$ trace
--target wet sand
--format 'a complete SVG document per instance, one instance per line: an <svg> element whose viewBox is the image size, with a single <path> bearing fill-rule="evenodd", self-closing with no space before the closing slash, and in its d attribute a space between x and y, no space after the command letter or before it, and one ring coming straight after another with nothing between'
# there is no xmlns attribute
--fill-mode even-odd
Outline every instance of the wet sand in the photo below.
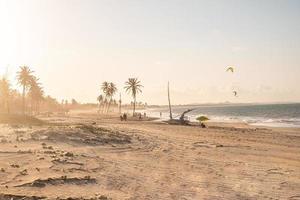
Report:
<svg viewBox="0 0 300 200"><path fill-rule="evenodd" d="M209 124L208 128L204 129L194 126L188 126L168 125L160 122L144 121L133 121L121 122L117 116L100 116L78 113L68 117L55 117L43 118L48 124L39 126L19 125L0 125L0 199L115 199L139 200L144 199L239 199L282 199L295 200L300 198L300 129L284 128L278 128L274 129L249 126L242 124Z"/></svg>

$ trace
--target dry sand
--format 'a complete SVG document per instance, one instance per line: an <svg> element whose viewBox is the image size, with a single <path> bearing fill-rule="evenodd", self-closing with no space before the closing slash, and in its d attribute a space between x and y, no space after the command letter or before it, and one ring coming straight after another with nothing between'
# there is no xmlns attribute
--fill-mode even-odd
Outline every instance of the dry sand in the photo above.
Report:
<svg viewBox="0 0 300 200"><path fill-rule="evenodd" d="M144 122L136 121L120 122L117 117L99 117L88 114L77 114L70 117L52 117L43 119L52 123L40 126L16 125L0 125L0 199L104 199L137 199L181 199L284 199L293 200L300 199L300 129L275 129L250 127L244 124L210 124L209 128L204 129L194 126L188 126L168 125L157 122Z"/></svg>

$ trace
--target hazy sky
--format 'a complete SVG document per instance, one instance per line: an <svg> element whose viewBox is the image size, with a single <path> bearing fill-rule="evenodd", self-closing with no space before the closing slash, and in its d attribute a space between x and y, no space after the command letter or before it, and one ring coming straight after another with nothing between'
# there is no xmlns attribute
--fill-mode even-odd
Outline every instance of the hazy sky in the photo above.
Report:
<svg viewBox="0 0 300 200"><path fill-rule="evenodd" d="M130 97L122 89L127 78L138 77L144 85L144 93L137 99L152 104L167 104L166 81L170 80L173 103L218 102L230 101L235 102L253 102L300 101L300 0L293 0L243 0L209 0L205 1L197 0L66 0L0 0L0 74L5 73L8 67L8 77L13 81L18 65L29 65L40 78L47 94L62 99L73 97L82 102L95 102L100 92L100 84L104 81L115 82L123 94L125 101L129 101ZM232 74L224 72L229 64L236 67L236 73ZM233 97L232 89L238 90L238 97Z"/></svg>

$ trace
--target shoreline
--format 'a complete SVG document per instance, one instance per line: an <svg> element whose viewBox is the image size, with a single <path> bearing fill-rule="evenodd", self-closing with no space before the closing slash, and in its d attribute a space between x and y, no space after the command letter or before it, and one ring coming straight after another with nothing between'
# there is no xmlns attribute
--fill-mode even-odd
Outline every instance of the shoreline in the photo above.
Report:
<svg viewBox="0 0 300 200"><path fill-rule="evenodd" d="M293 103L283 104L278 103L274 104L235 104L230 106L221 104L211 105L191 105L173 106L172 110L173 112L173 118L179 117L180 114L189 109L194 109L185 116L192 122L196 122L196 118L199 116L205 116L211 119L210 121L217 122L227 122L231 123L240 122L245 122L250 125L272 127L300 127L300 110L299 103ZM160 111L162 114L162 119L165 120L169 119L169 112L167 107L161 107L159 108L152 108L141 110L143 112L147 112L149 116L158 117L160 118Z"/></svg>
<svg viewBox="0 0 300 200"><path fill-rule="evenodd" d="M299 123L298 120L296 125L292 122L279 122L282 120L278 119L261 119L255 118L247 119L227 119L231 117L226 117L216 116L212 118L214 119L209 120L210 122L215 123L240 123L245 123L249 125L250 126L255 126L275 128L275 127L282 128L300 128L300 124L297 124ZM161 118L156 114L150 114L149 116L161 121L168 120L168 118L167 117ZM198 120L195 120L196 116L188 116L191 122L195 123ZM288 121L286 118L284 121ZM224 118L222 119L219 118Z"/></svg>

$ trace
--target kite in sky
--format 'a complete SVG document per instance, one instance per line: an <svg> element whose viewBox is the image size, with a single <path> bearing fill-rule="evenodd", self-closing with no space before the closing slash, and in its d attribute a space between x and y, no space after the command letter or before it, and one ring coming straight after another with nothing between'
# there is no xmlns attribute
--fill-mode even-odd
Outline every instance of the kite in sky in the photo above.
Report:
<svg viewBox="0 0 300 200"><path fill-rule="evenodd" d="M233 91L235 97L237 97L237 91Z"/></svg>
<svg viewBox="0 0 300 200"><path fill-rule="evenodd" d="M234 72L234 68L232 67L228 67L226 71L227 72L231 71L233 73Z"/></svg>

